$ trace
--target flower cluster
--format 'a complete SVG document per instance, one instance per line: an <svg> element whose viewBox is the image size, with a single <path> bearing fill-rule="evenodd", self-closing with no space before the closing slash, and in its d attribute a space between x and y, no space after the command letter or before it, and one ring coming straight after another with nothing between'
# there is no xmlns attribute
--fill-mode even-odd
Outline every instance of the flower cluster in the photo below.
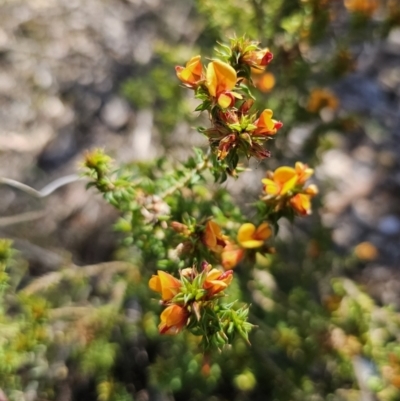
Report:
<svg viewBox="0 0 400 401"><path fill-rule="evenodd" d="M195 91L195 97L203 102L195 110L202 111L208 110L211 123L211 128L202 128L198 130L208 137L211 148L216 155L218 162L225 161L230 171L234 171L238 162L238 152L243 154L248 158L253 156L260 160L270 156L270 152L263 147L264 142L272 138L282 126L281 122L274 119L272 110L266 109L260 113L252 112L253 98L246 83L251 81L251 69L264 69L272 60L273 56L269 49L260 49L256 43L242 39L233 39L230 47L224 45L220 55L225 60L215 59L208 64L206 68L202 65L200 56L195 56L187 63L185 67L177 66L176 71L178 77L185 86Z"/></svg>
<svg viewBox="0 0 400 401"><path fill-rule="evenodd" d="M233 277L232 269L224 272L212 267L208 262L202 262L200 273L196 267L186 268L180 271L180 280L170 274L160 270L149 280L149 287L160 294L162 299L162 305L166 306L160 317L159 332L163 334L176 335L185 328L195 335L202 336L202 345L204 349L211 347L220 347L231 342L237 333L248 343L248 334L254 325L247 322L248 310L247 306L235 308L234 303L224 304L218 302L224 295L224 291L231 284Z"/></svg>
<svg viewBox="0 0 400 401"><path fill-rule="evenodd" d="M267 178L262 180L265 195L261 199L273 206L275 211L283 210L289 208L293 210L300 215L307 215L311 214L311 198L315 196L318 192L318 188L313 184L305 186L307 179L311 177L314 171L305 164L296 161L295 168L285 166L277 168L274 172L268 171Z"/></svg>
<svg viewBox="0 0 400 401"><path fill-rule="evenodd" d="M318 192L314 185L305 186L305 182L314 172L306 165L297 162L295 168L281 167L267 175L263 181L265 193L257 203L258 212L253 223L245 220L232 202L224 197L217 218L214 199L194 186L208 178L203 174L210 170L216 180L226 179L227 174L237 174L241 171L237 166L240 155L262 159L270 154L263 146L283 125L273 118L273 110L251 111L253 100L247 84L251 83L254 70L262 72L272 59L272 53L245 39L233 39L229 47L221 44L220 59L214 59L204 68L200 56L195 56L184 66L176 66L176 74L185 87L194 90L196 98L203 101L197 109L207 111L212 125L201 130L209 139L212 153L204 154L199 148L187 163L167 174L160 174L161 163L150 168L140 164L130 166L129 174L112 171L110 159L100 151L89 153L86 158L87 173L107 200L127 215L118 224L122 230L131 232L137 246L142 252L143 260L157 261L158 272L150 278L149 287L160 294L164 309L160 315L159 333L175 335L185 329L193 334L202 336L203 348L231 343L236 333L246 340L252 325L247 322L248 306L236 307L235 303L225 304L222 299L233 278L233 269L241 263L254 264L257 256L275 252L268 242L274 232L269 224L275 224L280 217L292 217L295 213L305 215L311 212L310 199ZM216 222L223 220L222 215L230 220L223 228ZM178 278L171 274L174 270L181 269Z"/></svg>
<svg viewBox="0 0 400 401"><path fill-rule="evenodd" d="M159 332L162 334L177 334L189 323L192 316L194 314L198 322L201 318L202 312L202 307L206 307L216 296L220 296L222 291L228 287L232 280L232 276L233 272L231 270L223 272L214 268L208 263L204 263L202 272L198 273L196 268L187 268L182 270L180 280L170 274L160 270L158 271L157 275L153 275L149 282L149 287L153 290L160 293L163 305L167 306L161 315L161 322L159 326Z"/></svg>

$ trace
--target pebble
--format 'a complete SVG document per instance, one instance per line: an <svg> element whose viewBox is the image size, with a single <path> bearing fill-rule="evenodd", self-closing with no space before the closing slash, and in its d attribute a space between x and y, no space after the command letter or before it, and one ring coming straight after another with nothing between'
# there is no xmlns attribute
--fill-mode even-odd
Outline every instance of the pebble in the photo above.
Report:
<svg viewBox="0 0 400 401"><path fill-rule="evenodd" d="M351 176L353 169L353 165L351 157L341 150L337 149L333 149L326 152L323 156L321 165L319 165L316 174L319 179L331 178L338 179L342 179L350 174Z"/></svg>
<svg viewBox="0 0 400 401"><path fill-rule="evenodd" d="M150 158L155 155L152 153L155 148L151 146L152 142L153 128L154 120L154 116L152 111L148 109L144 109L139 111L137 115L136 121L136 125L132 133L132 148L130 157L136 160L145 160Z"/></svg>
<svg viewBox="0 0 400 401"><path fill-rule="evenodd" d="M371 202L366 199L362 198L354 201L352 204L354 214L358 220L368 226L373 227L375 223L374 207L373 206Z"/></svg>
<svg viewBox="0 0 400 401"><path fill-rule="evenodd" d="M362 231L361 228L352 221L343 221L333 230L332 235L333 241L340 246L346 246L351 243L355 241L359 238Z"/></svg>
<svg viewBox="0 0 400 401"><path fill-rule="evenodd" d="M400 28L396 27L391 30L388 36L387 41L388 44L395 45L400 47Z"/></svg>
<svg viewBox="0 0 400 401"><path fill-rule="evenodd" d="M104 107L101 112L101 117L105 124L110 128L114 130L118 130L126 126L129 120L130 116L130 109L128 103L124 100L118 97L113 97L108 101Z"/></svg>
<svg viewBox="0 0 400 401"><path fill-rule="evenodd" d="M378 229L381 233L389 236L396 235L400 234L400 218L394 215L389 215L382 217L378 223Z"/></svg>
<svg viewBox="0 0 400 401"><path fill-rule="evenodd" d="M54 96L50 96L45 99L42 106L42 109L44 113L47 117L57 119L57 118L61 118L65 112L65 108L63 103L62 102L58 97Z"/></svg>
<svg viewBox="0 0 400 401"><path fill-rule="evenodd" d="M34 83L38 86L44 89L46 89L50 88L53 82L53 79L51 73L47 70L43 68L38 68L35 72L33 78Z"/></svg>

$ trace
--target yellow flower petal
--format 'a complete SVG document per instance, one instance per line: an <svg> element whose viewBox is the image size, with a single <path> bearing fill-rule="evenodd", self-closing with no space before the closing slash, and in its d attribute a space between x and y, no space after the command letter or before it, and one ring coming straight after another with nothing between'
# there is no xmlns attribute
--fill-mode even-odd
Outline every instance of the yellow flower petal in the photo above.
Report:
<svg viewBox="0 0 400 401"><path fill-rule="evenodd" d="M294 169L290 167L284 166L277 169L276 169L273 176L273 180L279 184L281 185L280 192L281 196L285 194L289 191L296 185L298 177L296 173L295 169Z"/></svg>
<svg viewBox="0 0 400 401"><path fill-rule="evenodd" d="M158 275L160 282L162 298L165 302L173 298L178 292L182 284L180 281L171 275L163 271L159 270Z"/></svg>
<svg viewBox="0 0 400 401"><path fill-rule="evenodd" d="M160 316L161 320L168 324L168 326L173 326L181 322L182 321L182 317L185 316L185 310L177 305L171 305L164 310Z"/></svg>
<svg viewBox="0 0 400 401"><path fill-rule="evenodd" d="M257 228L251 223L245 223L239 228L237 237L238 241L243 248L251 249L259 247L263 245L265 239L267 239L271 234L271 229L267 223L263 223Z"/></svg>
<svg viewBox="0 0 400 401"><path fill-rule="evenodd" d="M178 78L183 82L190 85L195 85L201 78L203 68L201 62L201 56L199 55L192 58L187 62L186 67L177 66L175 67Z"/></svg>
<svg viewBox="0 0 400 401"><path fill-rule="evenodd" d="M205 284L210 281L216 280L220 275L221 277L222 272L220 270L213 268L207 275L206 283Z"/></svg>
<svg viewBox="0 0 400 401"><path fill-rule="evenodd" d="M244 223L246 224L242 224L238 231L237 239L240 244L242 245L243 242L247 241L252 239L252 237L256 230L256 227L251 223Z"/></svg>
<svg viewBox="0 0 400 401"><path fill-rule="evenodd" d="M275 181L283 184L292 178L296 176L296 170L292 168L287 166L283 166L276 169L273 176L273 180Z"/></svg>
<svg viewBox="0 0 400 401"><path fill-rule="evenodd" d="M153 275L149 281L149 288L154 291L160 293L161 291L161 284L160 279L157 275Z"/></svg>
<svg viewBox="0 0 400 401"><path fill-rule="evenodd" d="M162 334L169 334L174 335L178 333L183 329L187 322L189 315L186 309L178 305L173 304L169 306L164 310L160 316L161 321L159 325L159 332Z"/></svg>
<svg viewBox="0 0 400 401"><path fill-rule="evenodd" d="M218 98L218 103L221 108L227 108L231 106L232 102L234 102L233 96L230 96L227 94L222 93Z"/></svg>
<svg viewBox="0 0 400 401"><path fill-rule="evenodd" d="M247 240L240 243L243 248L251 249L258 248L262 246L264 242L263 240L259 240L251 239L252 240Z"/></svg>
<svg viewBox="0 0 400 401"><path fill-rule="evenodd" d="M203 236L203 242L211 251L215 252L220 253L226 245L227 237L222 234L221 229L218 224L213 221L208 221L205 228Z"/></svg>
<svg viewBox="0 0 400 401"><path fill-rule="evenodd" d="M233 271L229 270L224 272L222 272L217 269L212 269L207 275L202 287L208 291L208 296L213 296L218 293L222 291L231 283L233 276Z"/></svg>
<svg viewBox="0 0 400 401"><path fill-rule="evenodd" d="M305 194L301 194L299 193L290 199L290 203L293 209L301 215L306 215L311 214L311 200L309 195Z"/></svg>
<svg viewBox="0 0 400 401"><path fill-rule="evenodd" d="M202 72L201 56L199 55L198 55L191 58L186 65L186 68L190 69L193 73L194 74L200 76Z"/></svg>
<svg viewBox="0 0 400 401"><path fill-rule="evenodd" d="M298 180L298 177L296 176L294 176L283 185L280 193L283 195L287 193L288 192L293 189L296 184Z"/></svg>
<svg viewBox="0 0 400 401"><path fill-rule="evenodd" d="M209 91L210 95L216 97L220 93L224 91L230 91L236 86L237 76L236 72L230 65L219 60L216 60L208 64L206 78L206 85Z"/></svg>
<svg viewBox="0 0 400 401"><path fill-rule="evenodd" d="M234 243L230 242L229 241L221 254L221 263L223 267L225 270L229 270L233 268L243 259L244 255L245 252L243 248Z"/></svg>
<svg viewBox="0 0 400 401"><path fill-rule="evenodd" d="M227 270L234 268L243 258L244 256L244 251L242 248L236 247L232 245L225 248L221 255L221 262L224 269Z"/></svg>
<svg viewBox="0 0 400 401"><path fill-rule="evenodd" d="M275 195L279 194L280 188L280 186L274 181L270 179L262 179L262 183L264 184L264 190L266 194L271 195Z"/></svg>
<svg viewBox="0 0 400 401"><path fill-rule="evenodd" d="M260 121L262 121L263 125L264 126L268 128L269 130L273 130L274 126L274 124L272 118L273 114L272 110L268 109L266 109L261 113L260 117Z"/></svg>
<svg viewBox="0 0 400 401"><path fill-rule="evenodd" d="M296 162L295 165L295 169L297 174L299 178L298 181L300 184L304 183L307 179L313 175L314 171L311 167L310 169L307 164L304 164L300 162Z"/></svg>
<svg viewBox="0 0 400 401"><path fill-rule="evenodd" d="M213 63L210 63L207 68L206 77L206 85L209 91L210 95L215 97L217 92L217 86L218 84L217 77Z"/></svg>
<svg viewBox="0 0 400 401"><path fill-rule="evenodd" d="M272 119L273 114L272 110L268 109L265 109L260 115L260 117L254 122L257 127L254 133L258 135L274 135L277 131L275 127L276 121Z"/></svg>

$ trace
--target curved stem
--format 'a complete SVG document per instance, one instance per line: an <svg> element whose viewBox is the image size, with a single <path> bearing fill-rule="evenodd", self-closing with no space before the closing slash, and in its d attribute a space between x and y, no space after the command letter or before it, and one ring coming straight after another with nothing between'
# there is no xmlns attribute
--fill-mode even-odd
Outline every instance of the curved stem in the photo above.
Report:
<svg viewBox="0 0 400 401"><path fill-rule="evenodd" d="M79 181L85 179L76 174L66 176L62 177L55 180L40 190L39 191L27 185L15 180L3 177L0 177L0 184L7 185L14 188L18 189L34 197L39 198L44 198L48 196L61 187L74 182Z"/></svg>

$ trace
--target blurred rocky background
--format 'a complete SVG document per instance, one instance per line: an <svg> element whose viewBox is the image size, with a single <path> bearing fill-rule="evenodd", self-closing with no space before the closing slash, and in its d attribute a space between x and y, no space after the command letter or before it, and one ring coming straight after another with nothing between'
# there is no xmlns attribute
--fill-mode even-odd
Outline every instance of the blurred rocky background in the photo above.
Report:
<svg viewBox="0 0 400 401"><path fill-rule="evenodd" d="M137 111L121 92L121 84L130 77L140 78L140 73L154 62L154 49L166 36L172 43L183 40L187 43L195 41L202 26L189 21L194 5L189 1L134 0L130 1L110 0L102 1L24 0L1 2L0 10L0 176L17 180L39 189L58 178L79 172L79 164L85 150L103 146L117 161L145 160L163 153L153 122L153 111L151 107ZM74 259L79 263L96 262L109 259L116 244L116 238L112 231L112 224L117 214L91 191L86 191L84 183L77 182L61 188L45 199L34 199L23 192L4 186L0 186L0 235L17 239L16 244L38 269L57 268L60 258L51 259L50 254Z"/></svg>
<svg viewBox="0 0 400 401"><path fill-rule="evenodd" d="M183 161L193 146L206 146L206 140L194 130L199 115L193 113L197 102L179 87L173 65L182 64L196 53L209 54L216 41L243 32L277 51L281 65L272 63L270 75L264 75L259 88L264 94L265 107L271 107L288 130L274 143L271 161L250 164L254 171L246 173L237 181L230 180L226 185L245 209L260 194L260 180L268 169L299 160L307 162L315 168L321 196L313 208L314 215L295 224L282 224L279 236L285 242L295 235L307 237L321 221L325 230L332 238L335 251L347 260L331 267L356 279L381 304L400 308L400 5L398 0L364 0L241 1L217 2L204 0L1 0L0 5L0 176L19 181L39 190L59 179L78 173L85 150L101 147L119 163L150 160L161 155ZM92 190L86 190L84 180L77 180L40 199L7 185L0 185L0 237L12 238L22 257L28 261L28 276L39 276L72 263L79 266L113 260L122 238L112 229L118 213ZM307 13L298 12L301 7L316 11L315 18L328 14L329 29L319 41L312 38L313 27L307 26ZM63 383L57 399L61 401L73 399L72 387L78 399L88 399L87 386L74 377ZM138 381L145 381L143 372L148 362L142 337L129 350ZM348 66L347 72L325 80L337 42L346 45L345 51L338 53L339 67ZM151 387L138 393L138 400L168 400L168 395L151 394ZM142 311L133 297L125 308L132 322ZM298 58L309 68L306 75L295 65ZM288 64L299 83L284 76ZM308 252L319 253L310 240ZM270 17L280 6L280 16ZM366 15L352 19L355 11ZM326 92L317 91L322 82ZM0 389L0 400L6 399Z"/></svg>
<svg viewBox="0 0 400 401"><path fill-rule="evenodd" d="M165 154L182 159L192 146L204 146L205 140L195 133L189 112L196 107L192 98L183 98L176 80L177 93L165 91L155 100L154 95L168 77L174 77L174 57L168 59L168 52L176 52L180 60L187 60L198 47L208 47L215 35L207 16L208 2L178 0L2 0L0 11L0 176L17 180L38 189L61 177L79 173L79 163L86 149L103 146L118 162L146 160ZM347 132L332 127L323 135L327 150L320 154L316 174L322 188L322 204L318 212L340 252L357 254L361 268L353 273L380 302L400 306L400 162L400 28L392 25L386 35L371 37L351 48L354 64L352 71L329 85L338 102L334 113L359 116L358 123ZM99 196L85 189L84 181L77 181L61 188L46 198L36 199L23 192L4 185L0 186L0 236L14 239L16 246L29 261L32 275L39 275L71 260L78 264L111 260L119 240L111 227L118 215ZM288 135L290 155L302 159L300 150L313 134L316 122L303 122L292 128ZM335 14L334 33L340 37L349 11L341 1L331 1ZM237 183L227 185L242 200L259 185L258 179L248 180L245 176ZM326 57L326 42L314 47L300 50L304 57L316 62ZM320 122L327 124L332 120L332 110L326 107L318 110ZM168 116L158 116L160 109L177 106L170 99L177 99L185 110L168 111ZM378 7L374 18L378 23L386 16ZM268 166L253 166L260 178ZM399 3L391 1L392 13L398 12ZM167 64L172 68L162 76Z"/></svg>

